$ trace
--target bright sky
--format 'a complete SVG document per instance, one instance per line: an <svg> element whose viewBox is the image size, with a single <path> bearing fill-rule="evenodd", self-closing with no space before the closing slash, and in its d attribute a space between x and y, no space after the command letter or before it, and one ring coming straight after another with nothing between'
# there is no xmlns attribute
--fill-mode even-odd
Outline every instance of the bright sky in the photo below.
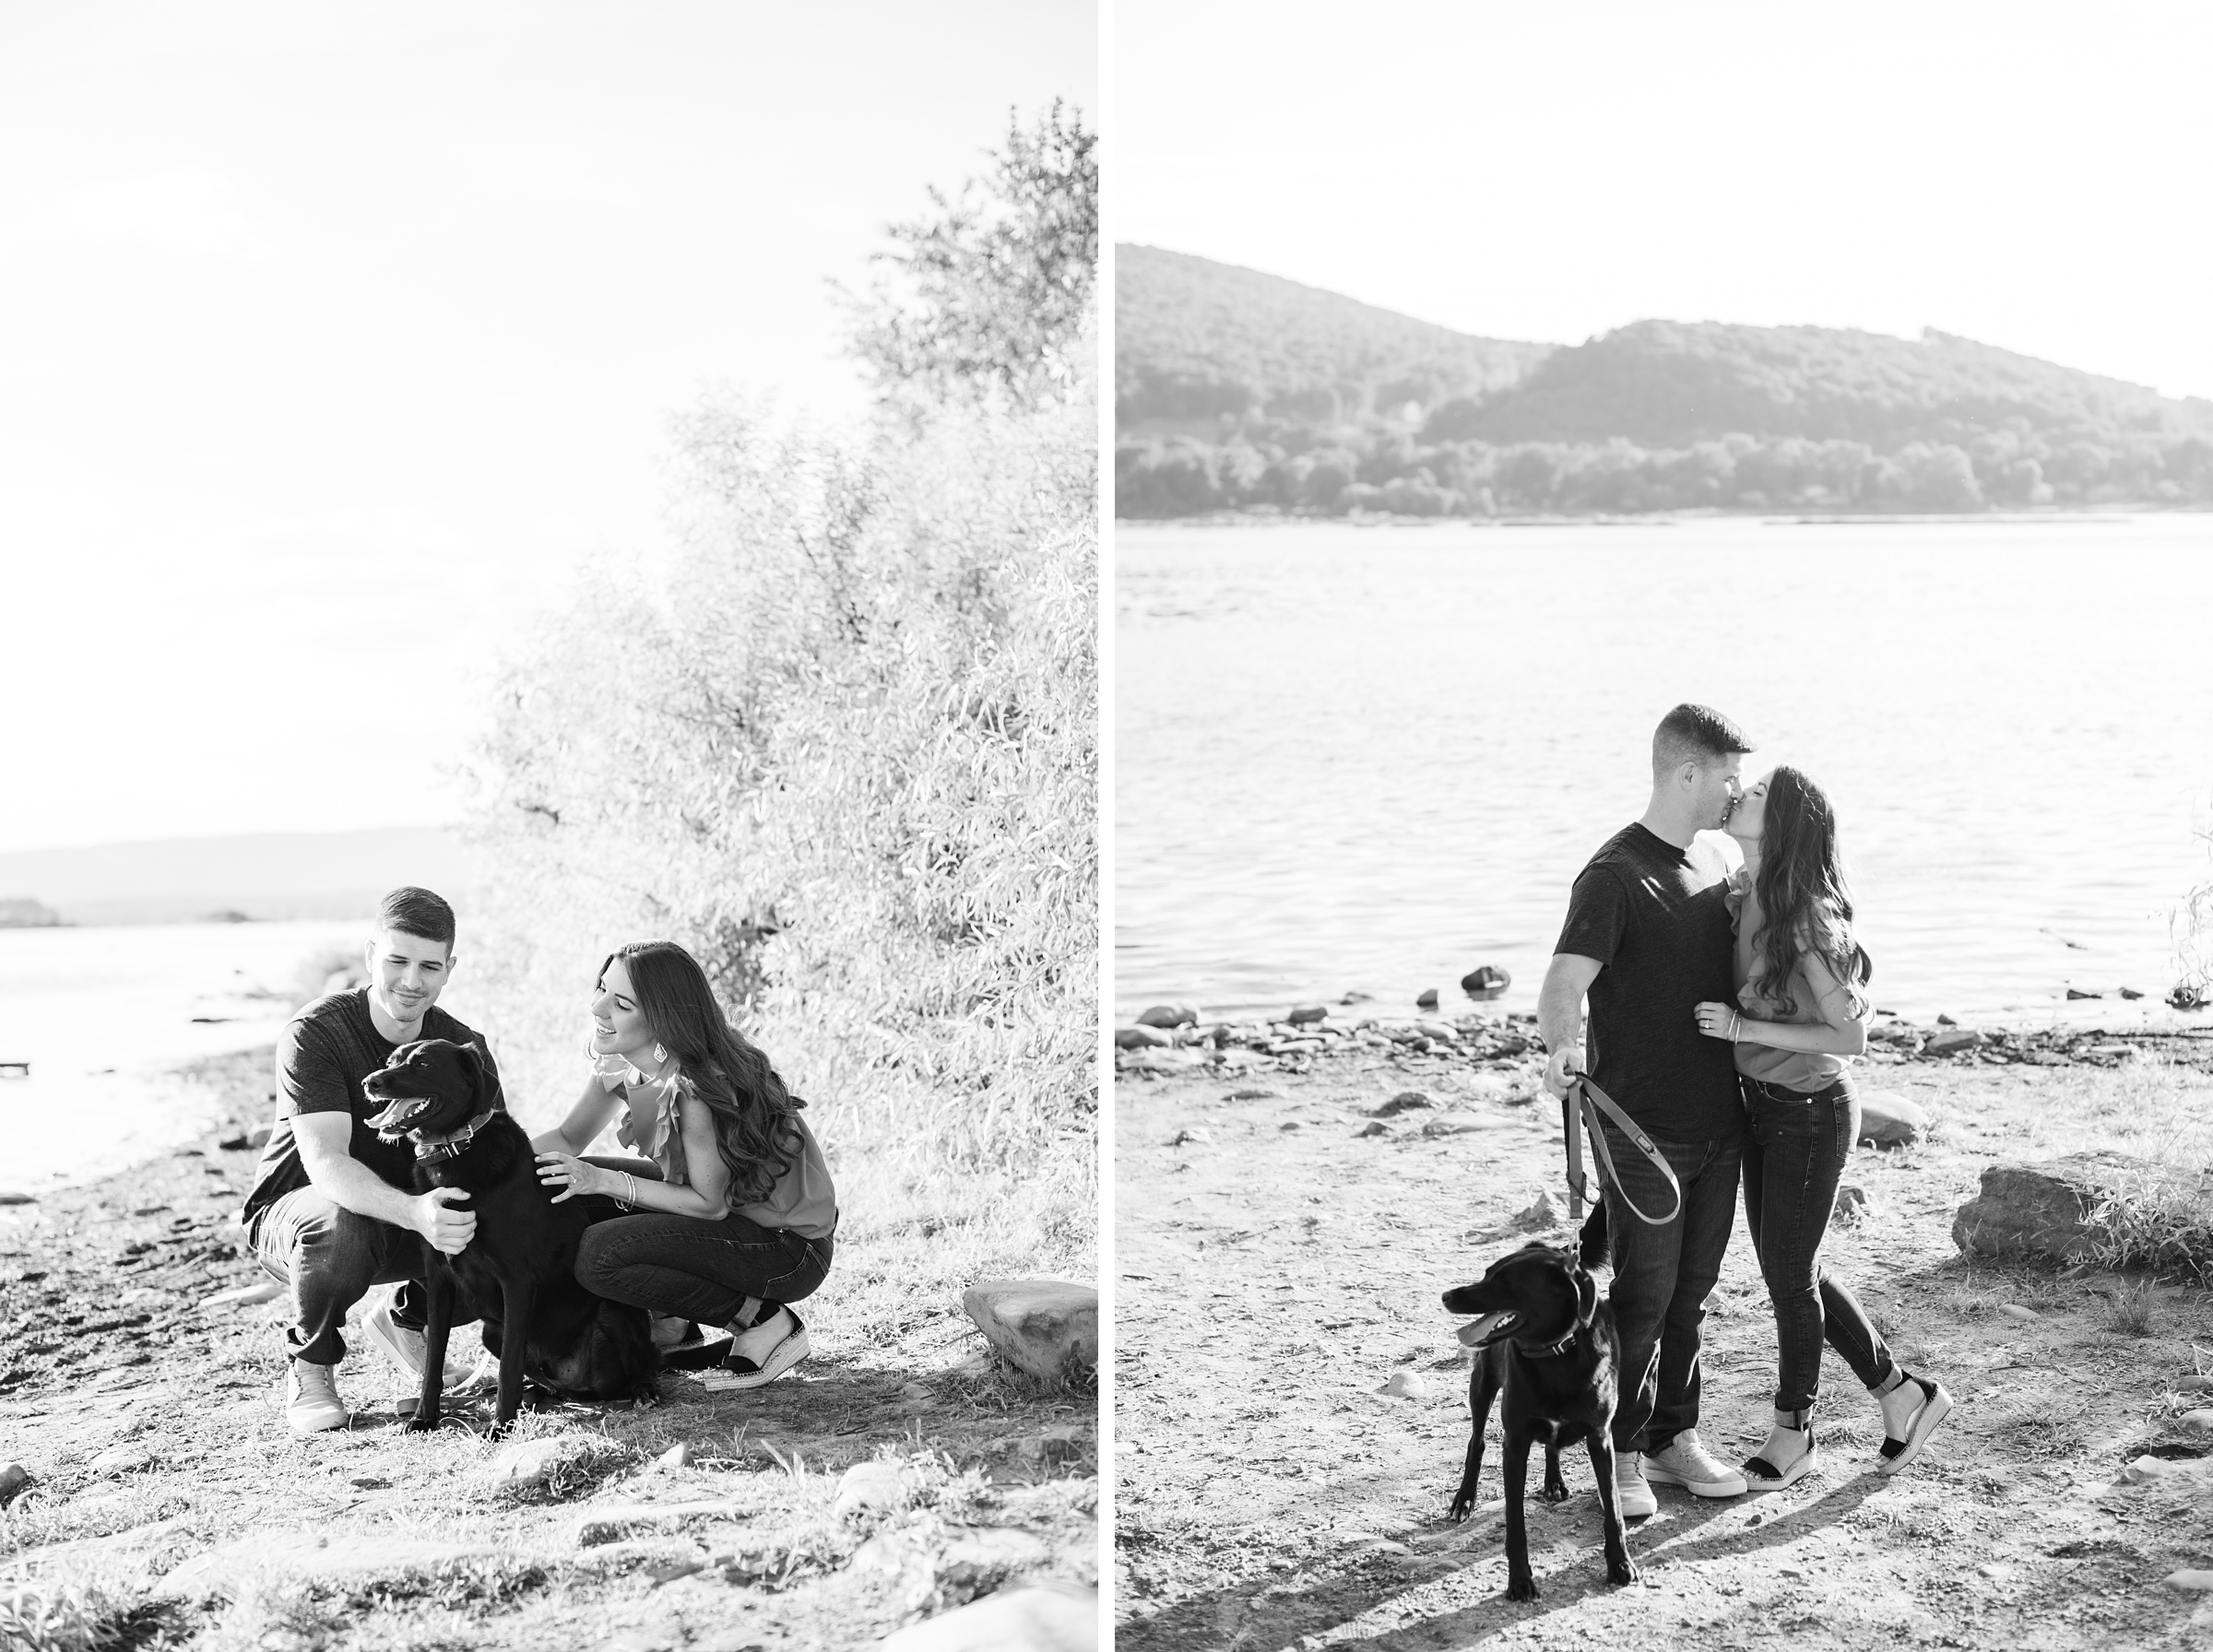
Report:
<svg viewBox="0 0 2213 1652"><path fill-rule="evenodd" d="M444 769L463 753L493 660L586 560L653 552L661 540L668 419L716 386L773 395L796 415L836 420L864 405L825 278L861 284L884 224L927 211L926 185L957 186L1004 137L1010 107L1027 116L1063 96L1096 124L1097 16L1091 0L848 0L824 6L658 0L155 4L0 7L0 701L10 712L0 774L0 850L159 837L442 821L456 812Z"/></svg>
<svg viewBox="0 0 2213 1652"><path fill-rule="evenodd" d="M1524 0L1374 0L1359 8L1247 0L1119 0L1110 193L1114 236L1249 266L1478 335L1572 343L1641 317L1824 324L1915 336L1925 324L2178 395L2213 395L2213 328L2206 323L2206 275L2213 250L2205 162L2213 150L2213 8L2197 0L1860 1L1526 4Z"/></svg>

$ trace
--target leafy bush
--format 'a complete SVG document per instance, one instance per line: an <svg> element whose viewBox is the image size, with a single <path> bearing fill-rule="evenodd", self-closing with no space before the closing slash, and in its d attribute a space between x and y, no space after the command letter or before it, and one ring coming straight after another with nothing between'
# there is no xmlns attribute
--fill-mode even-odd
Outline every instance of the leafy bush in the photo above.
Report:
<svg viewBox="0 0 2213 1652"><path fill-rule="evenodd" d="M580 1080L585 1000L602 955L628 939L674 938L698 956L728 1008L803 1097L849 1198L856 1163L892 1188L961 1186L964 1200L1010 1186L1091 1223L1095 1090L1095 372L1086 316L1035 312L1021 296L1043 278L1065 296L1072 224L1096 206L1089 138L1056 109L933 226L904 226L902 245L930 249L929 278L861 303L859 346L882 381L884 415L845 433L792 429L743 400L716 400L681 419L677 431L679 554L657 575L641 565L600 580L499 683L493 725L472 767L472 831L494 873L470 968L491 975L501 1056L518 1110L550 1119ZM929 319L939 303L1009 318L998 345ZM1022 251L1028 235L1051 241L1049 278ZM975 300L1000 275L1011 284L990 306Z"/></svg>

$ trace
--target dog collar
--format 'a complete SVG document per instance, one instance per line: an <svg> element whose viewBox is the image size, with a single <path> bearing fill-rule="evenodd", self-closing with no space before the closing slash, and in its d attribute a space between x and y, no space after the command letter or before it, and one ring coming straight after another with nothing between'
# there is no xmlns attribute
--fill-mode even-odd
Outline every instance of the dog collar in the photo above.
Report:
<svg viewBox="0 0 2213 1652"><path fill-rule="evenodd" d="M1577 1342L1581 1328L1578 1326L1571 1328L1567 1335L1554 1342L1542 1345L1523 1344L1525 1352L1535 1357L1555 1357L1568 1352Z"/></svg>
<svg viewBox="0 0 2213 1652"><path fill-rule="evenodd" d="M497 1109L489 1109L473 1117L458 1130L444 1138L430 1142L418 1137L415 1148L415 1157L418 1162L432 1162L456 1157L491 1119Z"/></svg>

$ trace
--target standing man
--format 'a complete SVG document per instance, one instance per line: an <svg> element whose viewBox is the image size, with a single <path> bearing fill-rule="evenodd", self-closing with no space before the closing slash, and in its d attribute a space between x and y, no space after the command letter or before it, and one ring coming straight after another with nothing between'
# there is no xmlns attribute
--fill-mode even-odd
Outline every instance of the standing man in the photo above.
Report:
<svg viewBox="0 0 2213 1652"><path fill-rule="evenodd" d="M447 903L427 890L405 886L385 896L365 954L368 985L320 998L295 1015L277 1045L279 1110L241 1214L248 1243L264 1268L292 1289L293 1322L286 1333L291 1362L286 1405L287 1424L302 1434L346 1425L350 1415L335 1388L335 1368L347 1351L340 1330L347 1313L374 1284L406 1282L394 1303L373 1309L364 1327L404 1373L420 1383L425 1357L420 1295L421 1242L451 1257L469 1244L477 1221L461 1189L439 1187L419 1196L412 1191L412 1151L406 1139L386 1143L365 1122L384 1105L364 1094L361 1081L404 1044L432 1038L484 1044L477 1033L434 1005L454 967L455 916ZM504 1106L489 1052L485 1056L494 1106Z"/></svg>
<svg viewBox="0 0 2213 1652"><path fill-rule="evenodd" d="M1649 1482L1680 1485L1700 1497L1735 1496L1748 1489L1741 1473L1714 1458L1698 1440L1700 1326L1734 1220L1744 1117L1729 1044L1701 1034L1695 1010L1700 1001L1732 1002L1732 926L1724 900L1728 865L1718 844L1697 843L1698 833L1721 828L1739 794L1740 756L1753 748L1734 722L1707 707L1683 703L1664 716L1653 735L1651 798L1643 816L1604 844L1579 876L1539 999L1539 1026L1549 1053L1545 1086L1556 1097L1585 1071L1652 1139L1681 1186L1681 1210L1665 1224L1650 1226L1627 1210L1618 1188L1604 1186L1614 1271L1610 1295L1621 1342L1620 1402L1613 1422L1617 1492L1625 1516L1650 1516L1657 1508ZM1672 1196L1656 1168L1609 1122L1601 1122L1628 1197L1650 1212L1668 1210ZM1593 1049L1588 1060L1580 1040L1586 994Z"/></svg>

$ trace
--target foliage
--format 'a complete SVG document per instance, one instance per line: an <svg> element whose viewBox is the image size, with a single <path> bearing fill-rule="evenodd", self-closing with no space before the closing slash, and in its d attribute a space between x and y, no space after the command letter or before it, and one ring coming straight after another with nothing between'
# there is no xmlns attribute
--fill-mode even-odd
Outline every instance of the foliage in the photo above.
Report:
<svg viewBox="0 0 2213 1652"><path fill-rule="evenodd" d="M1934 331L1914 341L1842 329L1641 322L1567 349L1476 339L1252 272L1141 247L1118 248L1117 514L1169 517L1223 509L1481 516L1501 513L1624 513L1694 509L1931 512L2124 503L2213 504L2213 403L2184 401Z"/></svg>
<svg viewBox="0 0 2213 1652"><path fill-rule="evenodd" d="M875 255L890 270L863 296L845 295L855 320L853 348L888 397L920 393L940 401L964 395L1005 395L1020 407L1071 394L1088 376L1098 226L1095 136L1058 100L1025 131L1011 113L1006 148L988 177L970 180L953 200L931 188L935 216L889 228L896 248Z"/></svg>
<svg viewBox="0 0 2213 1652"><path fill-rule="evenodd" d="M641 565L604 578L499 683L492 726L473 763L472 830L495 870L476 959L490 953L502 1060L519 1104L550 1117L578 1082L585 999L602 955L631 938L671 938L698 955L722 997L803 1097L852 1210L858 1168L896 1191L957 1188L965 1203L1010 1187L1089 1228L1095 1106L1095 382L1081 327L1061 314L1032 315L1013 297L1073 244L1024 253L988 212L941 201L941 221L899 230L905 247L986 249L907 310L915 378L889 386L897 415L845 433L790 429L743 400L714 401L679 421L676 513L682 549L657 576ZM1090 191L1089 139L1055 112L1012 144L999 176L1037 179L1065 160ZM992 337L967 335L969 298L1008 270ZM855 346L882 375L901 364L864 317ZM1026 220L1054 237L1086 212L1058 198Z"/></svg>

